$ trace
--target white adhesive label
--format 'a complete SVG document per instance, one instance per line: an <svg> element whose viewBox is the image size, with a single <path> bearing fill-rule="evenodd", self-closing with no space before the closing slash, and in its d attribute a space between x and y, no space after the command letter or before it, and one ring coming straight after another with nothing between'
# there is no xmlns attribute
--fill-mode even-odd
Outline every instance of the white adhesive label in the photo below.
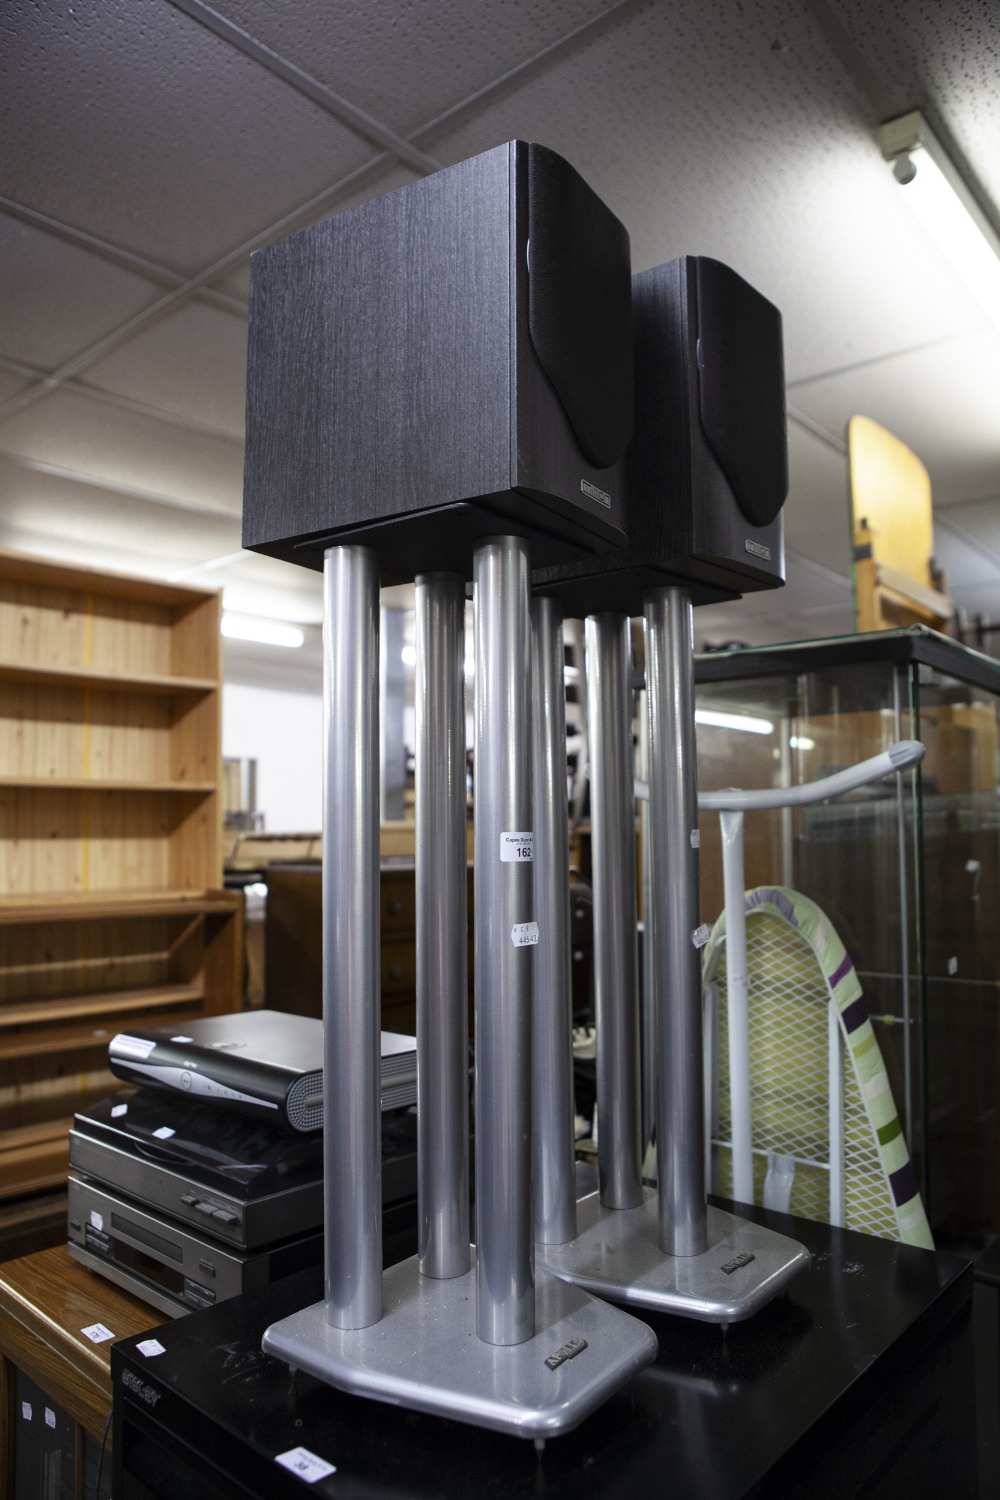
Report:
<svg viewBox="0 0 1000 1500"><path fill-rule="evenodd" d="M124 1116L128 1111L128 1104L119 1104L112 1107L111 1112L112 1118L118 1118Z"/></svg>
<svg viewBox="0 0 1000 1500"><path fill-rule="evenodd" d="M103 1232L104 1224L103 1215L96 1210L91 1210L89 1217L91 1225L99 1232Z"/></svg>
<svg viewBox="0 0 1000 1500"><path fill-rule="evenodd" d="M692 829L690 835L690 845L692 849L700 849L700 829Z"/></svg>
<svg viewBox="0 0 1000 1500"><path fill-rule="evenodd" d="M50 1408L46 1407L44 1410L44 1419L47 1426L53 1429L56 1427L56 1413Z"/></svg>
<svg viewBox="0 0 1000 1500"><path fill-rule="evenodd" d="M298 1447L275 1456L275 1462L281 1465L307 1483L314 1483L336 1472L336 1467L315 1455L303 1447Z"/></svg>
<svg viewBox="0 0 1000 1500"><path fill-rule="evenodd" d="M706 924L702 924L693 931L691 938L692 942L696 949L700 949L704 947L708 941L711 934L711 928Z"/></svg>
<svg viewBox="0 0 1000 1500"><path fill-rule="evenodd" d="M154 1357L165 1352L165 1347L157 1339L151 1338L141 1342L136 1346L139 1352L146 1357Z"/></svg>
<svg viewBox="0 0 1000 1500"><path fill-rule="evenodd" d="M521 863L533 861L533 832L501 832L500 854L501 862L508 862Z"/></svg>
<svg viewBox="0 0 1000 1500"><path fill-rule="evenodd" d="M153 1136L158 1139L165 1140L169 1139L176 1133L174 1128L166 1126L162 1126L153 1132Z"/></svg>
<svg viewBox="0 0 1000 1500"><path fill-rule="evenodd" d="M511 932L512 942L518 947L538 945L539 937L539 931L537 922L529 922L513 925Z"/></svg>
<svg viewBox="0 0 1000 1500"><path fill-rule="evenodd" d="M33 1411L31 1403L24 1400L21 1404L21 1412L23 1420L28 1421L32 1420Z"/></svg>
<svg viewBox="0 0 1000 1500"><path fill-rule="evenodd" d="M96 1323L80 1330L93 1344L98 1344L111 1340L115 1338L115 1334L104 1325L100 1323Z"/></svg>

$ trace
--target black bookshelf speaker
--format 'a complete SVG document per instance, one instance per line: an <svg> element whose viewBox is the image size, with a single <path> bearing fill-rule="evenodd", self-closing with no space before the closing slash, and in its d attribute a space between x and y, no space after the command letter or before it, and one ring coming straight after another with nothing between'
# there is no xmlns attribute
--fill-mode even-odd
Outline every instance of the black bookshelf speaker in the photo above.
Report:
<svg viewBox="0 0 1000 1500"><path fill-rule="evenodd" d="M370 544L382 554L383 582L405 581L423 570L445 568L470 574L473 547L485 535L514 534L531 538L533 562L558 561L624 541L624 456L633 428L632 283L628 234L622 224L566 161L542 146L513 141L302 231L253 255L251 280L243 544L251 549L320 569L324 548L340 543Z"/></svg>
<svg viewBox="0 0 1000 1500"><path fill-rule="evenodd" d="M627 543L594 558L538 567L532 574L536 590L560 596L569 614L584 615L608 609L640 614L647 589L675 583L689 587L694 604L713 602L784 584L781 511L789 488L781 313L727 265L705 257L684 257L634 276L635 429L627 460Z"/></svg>

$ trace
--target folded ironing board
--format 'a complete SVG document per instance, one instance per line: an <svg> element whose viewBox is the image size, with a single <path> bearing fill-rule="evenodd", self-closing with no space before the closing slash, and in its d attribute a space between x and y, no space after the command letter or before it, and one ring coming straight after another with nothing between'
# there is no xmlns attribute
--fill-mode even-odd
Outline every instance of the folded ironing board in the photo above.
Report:
<svg viewBox="0 0 1000 1500"><path fill-rule="evenodd" d="M853 963L825 914L808 897L783 886L764 886L745 892L751 1113L755 1201L800 1215L931 1248L933 1242L882 1058ZM703 975L706 999L706 1097L709 1102L710 1178L717 1193L732 1192L731 1137L726 1000L726 913L721 914L704 949Z"/></svg>

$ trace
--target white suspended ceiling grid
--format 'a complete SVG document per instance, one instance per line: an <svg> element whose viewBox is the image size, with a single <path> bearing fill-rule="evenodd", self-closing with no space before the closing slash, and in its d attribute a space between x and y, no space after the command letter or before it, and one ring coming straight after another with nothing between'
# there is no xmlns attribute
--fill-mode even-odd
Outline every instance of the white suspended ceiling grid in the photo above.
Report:
<svg viewBox="0 0 1000 1500"><path fill-rule="evenodd" d="M931 472L938 555L959 606L1000 619L1000 335L915 226L876 146L878 123L915 107L924 111L996 224L1000 210L1000 8L991 0L386 0L217 0L8 0L0 9L0 545L61 559L222 586L227 608L304 623L308 647L296 654L227 643L227 672L233 679L307 686L318 683L319 575L240 551L240 522L246 309L250 252L289 231L518 135L566 154L629 227L636 270L691 252L727 261L780 307L784 316L791 466L786 589L695 612L698 642L783 640L837 633L851 629L844 425L856 411L876 418L916 450Z"/></svg>

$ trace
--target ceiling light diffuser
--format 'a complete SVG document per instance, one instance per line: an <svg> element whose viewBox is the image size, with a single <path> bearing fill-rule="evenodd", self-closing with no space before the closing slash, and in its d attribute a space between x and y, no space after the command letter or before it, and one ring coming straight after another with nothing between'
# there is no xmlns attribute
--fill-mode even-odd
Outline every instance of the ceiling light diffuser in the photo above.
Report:
<svg viewBox="0 0 1000 1500"><path fill-rule="evenodd" d="M883 155L889 162L911 211L994 324L1000 328L1000 238L920 112L913 111L880 127L880 143Z"/></svg>

